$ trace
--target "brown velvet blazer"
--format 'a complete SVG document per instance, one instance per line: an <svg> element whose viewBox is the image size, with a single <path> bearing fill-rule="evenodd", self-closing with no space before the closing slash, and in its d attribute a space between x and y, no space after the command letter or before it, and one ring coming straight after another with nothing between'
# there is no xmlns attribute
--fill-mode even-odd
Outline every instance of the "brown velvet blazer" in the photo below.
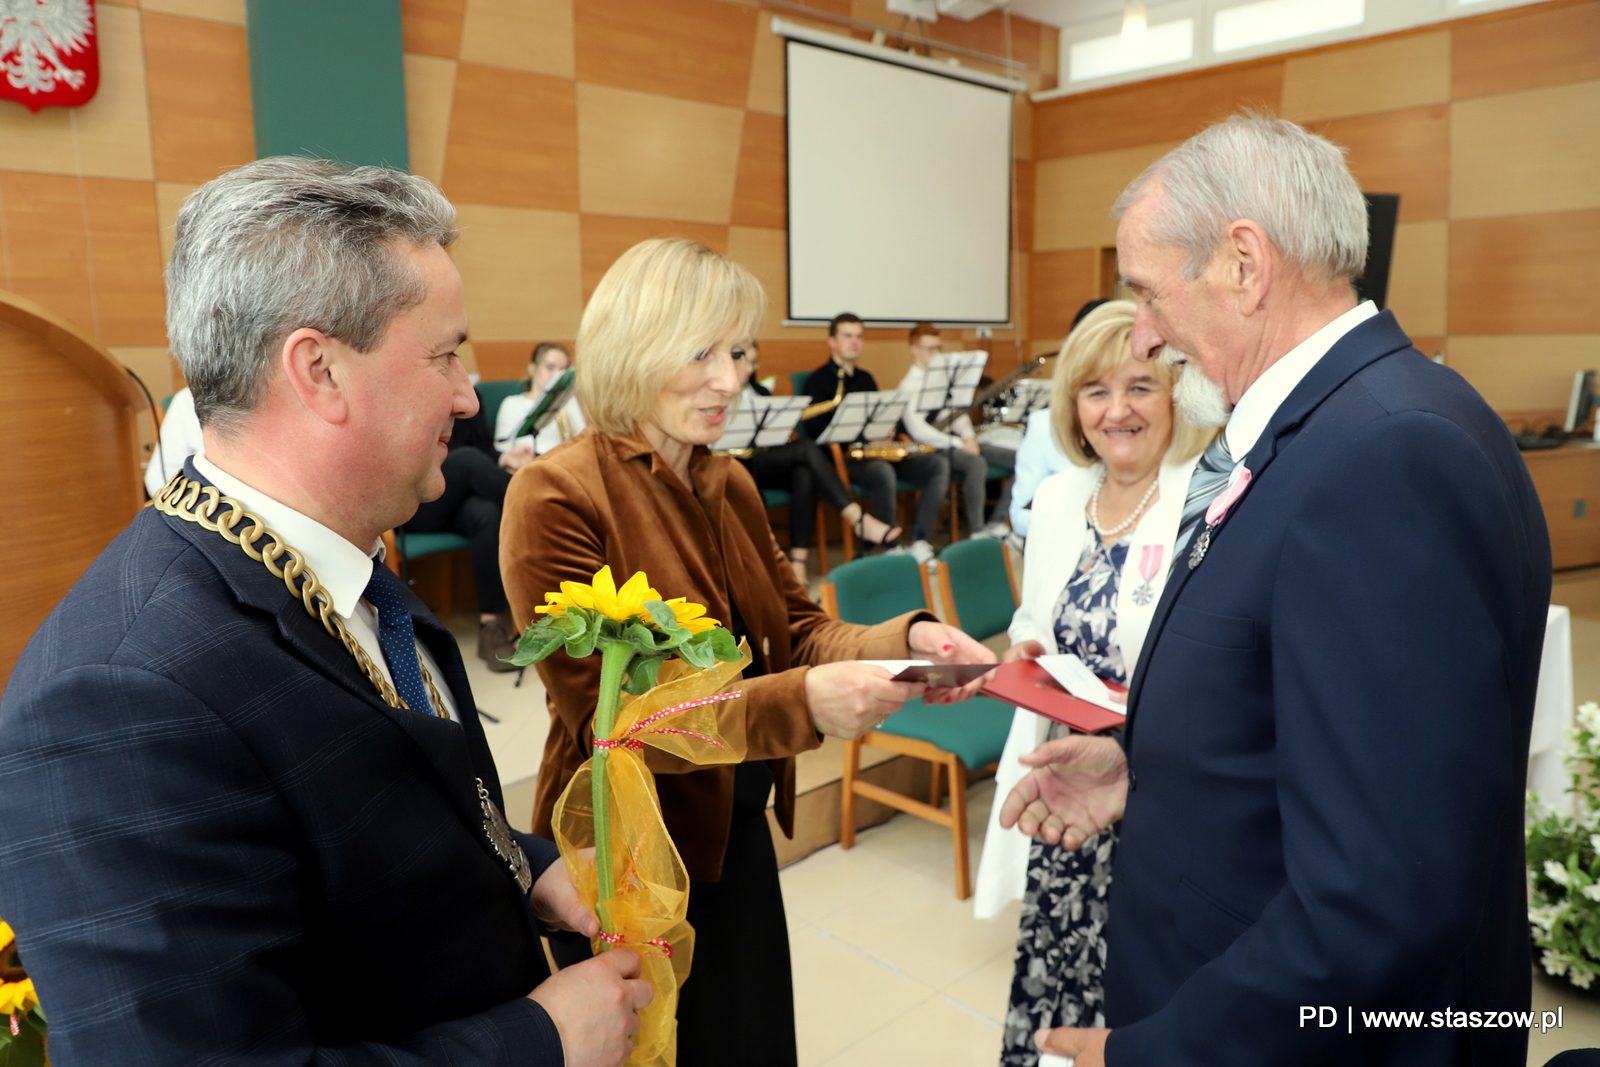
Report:
<svg viewBox="0 0 1600 1067"><path fill-rule="evenodd" d="M692 492L640 436L608 435L591 428L519 470L506 493L500 540L501 567L512 614L520 630L563 580L586 583L606 564L618 585L641 569L666 599L683 595L726 625L731 619L730 594L748 630L752 649L765 663L767 674L743 683L749 760L769 760L776 782L776 814L785 834L793 835L796 754L819 746L804 692L806 667L850 658L905 658L910 624L923 616L915 612L872 627L839 622L826 616L797 582L774 538L760 492L741 463L697 447L691 460ZM734 781L733 766L701 768L647 747L646 762L655 773L665 824L694 880L718 880L730 826ZM554 802L590 751L600 662L598 655L576 662L559 651L538 665L553 718L538 781L534 831L549 837Z"/></svg>

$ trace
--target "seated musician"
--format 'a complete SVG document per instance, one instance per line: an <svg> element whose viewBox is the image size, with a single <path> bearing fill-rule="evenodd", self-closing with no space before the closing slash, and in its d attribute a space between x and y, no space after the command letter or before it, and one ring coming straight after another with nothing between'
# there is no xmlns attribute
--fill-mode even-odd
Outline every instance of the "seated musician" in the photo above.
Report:
<svg viewBox="0 0 1600 1067"><path fill-rule="evenodd" d="M1003 490L987 525L984 520L988 467L992 465L1010 473L1015 466L1016 450L978 441L971 421L966 413L949 409L932 413L916 411L909 402L901 422L914 442L938 449L948 457L953 471L962 473L965 518L971 536L1000 538L1010 532L1006 518L1009 494ZM942 351L940 331L930 323L918 323L908 332L912 364L897 388L912 402L923 387L929 362Z"/></svg>
<svg viewBox="0 0 1600 1067"><path fill-rule="evenodd" d="M786 490L791 496L789 515L790 547L788 556L798 581L803 585L807 582L807 562L814 535L817 497L819 493L829 501L865 545L895 545L902 531L864 512L840 480L829 454L812 439L801 436L781 446L756 450L749 458L740 460L752 474L760 488ZM740 373L746 376L745 390L767 397L771 392L759 382L759 346L755 340L748 341Z"/></svg>
<svg viewBox="0 0 1600 1067"><path fill-rule="evenodd" d="M523 393L506 398L501 404L496 418L494 446L501 456L501 464L513 472L536 455L542 455L583 430L587 423L574 396L568 399L559 414L536 434L517 436L517 432L537 406L550 386L571 364L571 357L563 346L554 342L542 342L532 350Z"/></svg>
<svg viewBox="0 0 1600 1067"><path fill-rule="evenodd" d="M923 563L933 558L934 550L927 540L935 524L950 478L950 462L939 452L912 453L895 462L871 458L845 460L845 468L851 482L867 489L871 514L885 521L894 520L897 482L903 479L921 490L910 533L913 542L909 549L897 548L890 552L909 552ZM864 325L859 317L846 311L830 321L828 340L831 359L807 378L805 391L815 402L835 401L852 392L879 391L873 374L857 366L864 342ZM806 433L814 439L820 437L831 421L834 413L830 410L803 422Z"/></svg>

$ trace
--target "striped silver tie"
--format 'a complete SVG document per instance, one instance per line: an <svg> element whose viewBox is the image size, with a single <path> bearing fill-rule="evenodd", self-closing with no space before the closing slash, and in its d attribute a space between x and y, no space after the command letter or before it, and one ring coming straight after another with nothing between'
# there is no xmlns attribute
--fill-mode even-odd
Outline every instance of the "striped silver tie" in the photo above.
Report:
<svg viewBox="0 0 1600 1067"><path fill-rule="evenodd" d="M1207 507L1226 485L1235 464L1227 445L1225 432L1219 432L1209 447L1205 450L1193 471L1182 513L1179 529L1172 558L1174 564L1185 557L1185 552L1202 520Z"/></svg>

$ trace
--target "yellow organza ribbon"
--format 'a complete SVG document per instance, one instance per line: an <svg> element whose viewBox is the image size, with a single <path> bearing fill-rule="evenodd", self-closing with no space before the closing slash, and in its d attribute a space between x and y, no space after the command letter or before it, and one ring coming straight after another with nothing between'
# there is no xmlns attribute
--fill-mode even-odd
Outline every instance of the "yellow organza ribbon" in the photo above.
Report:
<svg viewBox="0 0 1600 1067"><path fill-rule="evenodd" d="M652 773L641 756L645 744L700 766L743 762L746 747L743 694L728 691L752 659L747 646L741 641L742 658L699 671L675 658L661 665L656 686L638 697L623 696L611 738L596 738L596 756L584 762L557 801L553 815L555 839L579 897L602 917L603 933L591 942L596 953L617 945L639 953L643 977L656 990L653 1002L641 1012L641 1025L629 1063L643 1067L674 1067L676 1060L676 1012L679 988L690 972L695 934L686 919L689 885L686 868L664 824ZM617 893L600 908L596 864L584 851L595 847L591 770L595 758L607 759L606 778L611 809L609 843Z"/></svg>

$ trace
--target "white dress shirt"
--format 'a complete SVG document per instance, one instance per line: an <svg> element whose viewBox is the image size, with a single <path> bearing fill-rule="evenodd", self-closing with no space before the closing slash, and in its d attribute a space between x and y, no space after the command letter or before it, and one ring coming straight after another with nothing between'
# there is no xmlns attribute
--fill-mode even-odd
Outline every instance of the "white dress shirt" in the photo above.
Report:
<svg viewBox="0 0 1600 1067"><path fill-rule="evenodd" d="M504 399L498 411L494 431L494 446L501 454L520 444L532 444L536 455L542 455L586 428L586 421L574 395L568 399L557 416L535 435L513 436L544 396L542 391L536 396L526 393L519 393Z"/></svg>
<svg viewBox="0 0 1600 1067"><path fill-rule="evenodd" d="M1378 313L1373 301L1365 301L1330 322L1287 353L1265 371L1246 391L1235 406L1225 430L1229 454L1242 463L1268 425L1278 409L1303 379L1338 340L1355 327Z"/></svg>
<svg viewBox="0 0 1600 1067"><path fill-rule="evenodd" d="M961 449L962 438L974 437L974 429L968 416L963 412L950 425L951 432L943 432L933 427L929 422L926 413L912 410L908 405L901 419L908 433L915 442L942 450ZM913 401L921 390L927 371L912 364L897 388L898 392L909 401ZM945 412L934 413L936 419Z"/></svg>
<svg viewBox="0 0 1600 1067"><path fill-rule="evenodd" d="M378 614L363 597L375 566L381 566L384 549L381 542L367 553L329 528L229 475L203 456L195 456L195 469L224 495L236 499L260 518L280 539L297 551L331 598L335 612L392 685L394 681L378 640ZM421 641L416 644L419 660L431 675L452 719L458 714L442 670ZM341 646L338 655L349 655Z"/></svg>
<svg viewBox="0 0 1600 1067"><path fill-rule="evenodd" d="M191 391L186 386L173 396L163 417L158 447L154 449L146 469L144 481L151 498L174 476L181 470L186 459L192 455L198 456L204 454L204 443L201 427L198 421Z"/></svg>

